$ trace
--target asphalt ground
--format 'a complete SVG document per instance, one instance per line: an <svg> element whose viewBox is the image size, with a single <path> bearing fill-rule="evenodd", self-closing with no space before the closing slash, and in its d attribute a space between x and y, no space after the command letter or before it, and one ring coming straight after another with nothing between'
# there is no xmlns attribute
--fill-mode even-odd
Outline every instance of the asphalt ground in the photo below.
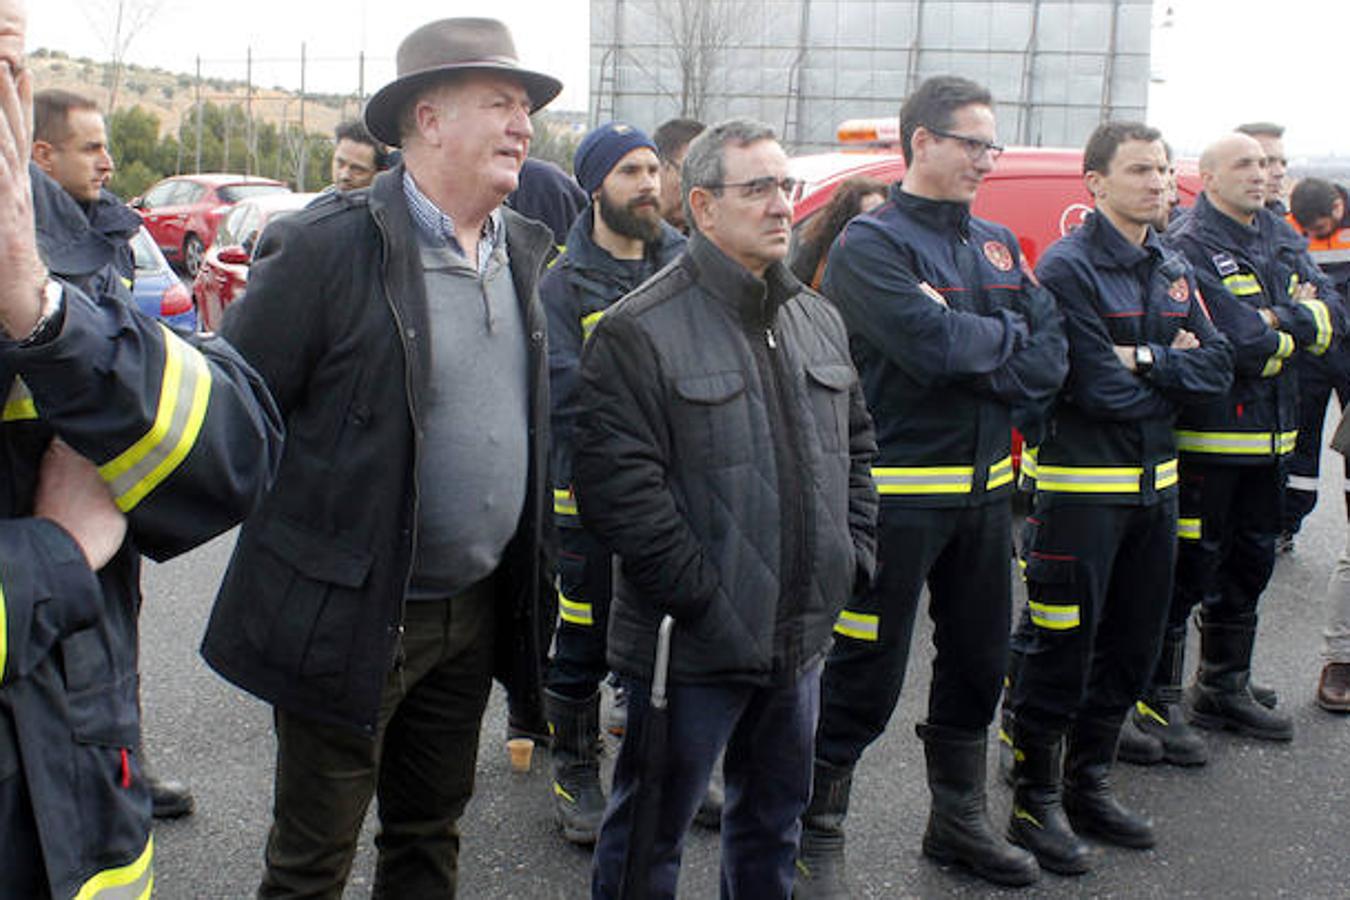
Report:
<svg viewBox="0 0 1350 900"><path fill-rule="evenodd" d="M1269 744L1223 735L1210 736L1211 762L1200 770L1118 765L1117 790L1127 802L1153 815L1161 840L1151 852L1100 849L1093 873L1073 879L1046 874L1026 897L1251 897L1350 898L1350 718L1323 713L1314 703L1327 576L1346 539L1339 458L1328 454L1323 467L1323 500L1308 521L1293 554L1281 558L1263 603L1255 670L1279 691L1280 707L1293 715L1298 733L1290 745ZM173 562L146 565L142 619L143 687L148 757L160 773L188 781L197 798L195 815L156 827L158 898L234 898L254 895L270 816L274 745L269 708L213 675L196 652L233 539L232 533ZM922 857L918 849L929 806L921 748L912 728L924 712L931 657L930 629L922 616L905 690L887 733L867 751L857 771L848 826L849 865L856 898L971 897L1005 893L958 870L940 868ZM502 693L496 688L484 722L476 793L462 822L461 898L574 898L587 896L590 853L564 843L552 822L546 757L541 748L528 775L511 772L504 746L505 716ZM718 836L696 827L685 846L680 898L717 897ZM363 833L346 897L369 896L374 863L373 812ZM1007 819L1011 793L994 776L994 747L991 739L990 810L999 828Z"/></svg>

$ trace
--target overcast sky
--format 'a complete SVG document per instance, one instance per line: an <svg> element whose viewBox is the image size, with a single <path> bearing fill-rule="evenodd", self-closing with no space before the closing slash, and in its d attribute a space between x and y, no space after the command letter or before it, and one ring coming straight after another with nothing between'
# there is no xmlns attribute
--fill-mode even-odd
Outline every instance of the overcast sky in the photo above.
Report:
<svg viewBox="0 0 1350 900"><path fill-rule="evenodd" d="M508 22L524 65L558 75L566 85L558 106L583 111L587 106L588 0L494 0L490 3L438 0L232 0L224 5L191 0L160 0L158 15L136 37L127 58L134 63L190 73L200 53L204 75L244 79L246 50L253 48L255 84L298 88L300 43L307 43L309 89L351 94L358 86L357 53L365 51L367 94L392 78L394 49L405 34L427 21L445 16L490 14ZM1166 7L1173 10L1170 27L1156 27L1149 118L1182 152L1196 152L1216 135L1242 121L1271 119L1287 125L1286 145L1291 156L1338 153L1350 157L1350 85L1346 77L1345 53L1350 41L1350 1L1326 0L1156 0L1155 24L1162 23ZM106 14L117 0L29 0L29 48L49 47L80 56L108 59ZM155 0L126 0L135 7Z"/></svg>

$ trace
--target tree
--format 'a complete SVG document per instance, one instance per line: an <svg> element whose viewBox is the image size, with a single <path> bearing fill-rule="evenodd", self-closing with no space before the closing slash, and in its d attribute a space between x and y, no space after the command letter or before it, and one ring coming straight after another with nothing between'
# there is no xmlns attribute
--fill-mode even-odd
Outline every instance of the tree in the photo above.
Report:
<svg viewBox="0 0 1350 900"><path fill-rule="evenodd" d="M82 7L93 31L106 45L112 64L107 111L111 113L115 111L126 56L133 41L158 13L164 0L82 0Z"/></svg>
<svg viewBox="0 0 1350 900"><path fill-rule="evenodd" d="M680 90L681 116L702 120L706 118L706 103L725 48L737 41L746 22L748 10L744 0L667 0L657 5L658 15L671 40L681 81Z"/></svg>
<svg viewBox="0 0 1350 900"><path fill-rule="evenodd" d="M558 165L566 172L573 172L573 158L581 137L571 132L565 123L552 116L546 109L532 116L534 131L530 147L530 156L552 162Z"/></svg>

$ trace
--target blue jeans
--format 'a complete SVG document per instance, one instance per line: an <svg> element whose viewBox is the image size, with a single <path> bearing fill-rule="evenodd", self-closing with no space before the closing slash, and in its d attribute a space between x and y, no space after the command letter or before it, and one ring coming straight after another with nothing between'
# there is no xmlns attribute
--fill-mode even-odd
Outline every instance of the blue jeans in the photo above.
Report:
<svg viewBox="0 0 1350 900"><path fill-rule="evenodd" d="M724 769L726 794L722 825L721 897L726 898L790 898L801 818L810 797L814 735L818 719L820 667L817 663L790 685L765 687L731 683L670 685L669 692L669 725L665 768L649 875L652 898L674 898L684 837L705 793L717 757L725 749ZM592 898L619 898L639 780L645 773L640 740L648 710L650 682L625 677L622 683L629 696L628 728L617 758L611 794L593 860Z"/></svg>

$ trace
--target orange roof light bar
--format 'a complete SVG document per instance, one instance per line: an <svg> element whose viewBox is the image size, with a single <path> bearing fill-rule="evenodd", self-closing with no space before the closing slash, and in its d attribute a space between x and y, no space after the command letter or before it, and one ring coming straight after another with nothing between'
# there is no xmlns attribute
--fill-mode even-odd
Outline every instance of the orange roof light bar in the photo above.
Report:
<svg viewBox="0 0 1350 900"><path fill-rule="evenodd" d="M845 120L838 126L836 134L837 140L840 144L856 144L889 145L899 144L900 132L898 117L880 117L878 118L862 118Z"/></svg>

